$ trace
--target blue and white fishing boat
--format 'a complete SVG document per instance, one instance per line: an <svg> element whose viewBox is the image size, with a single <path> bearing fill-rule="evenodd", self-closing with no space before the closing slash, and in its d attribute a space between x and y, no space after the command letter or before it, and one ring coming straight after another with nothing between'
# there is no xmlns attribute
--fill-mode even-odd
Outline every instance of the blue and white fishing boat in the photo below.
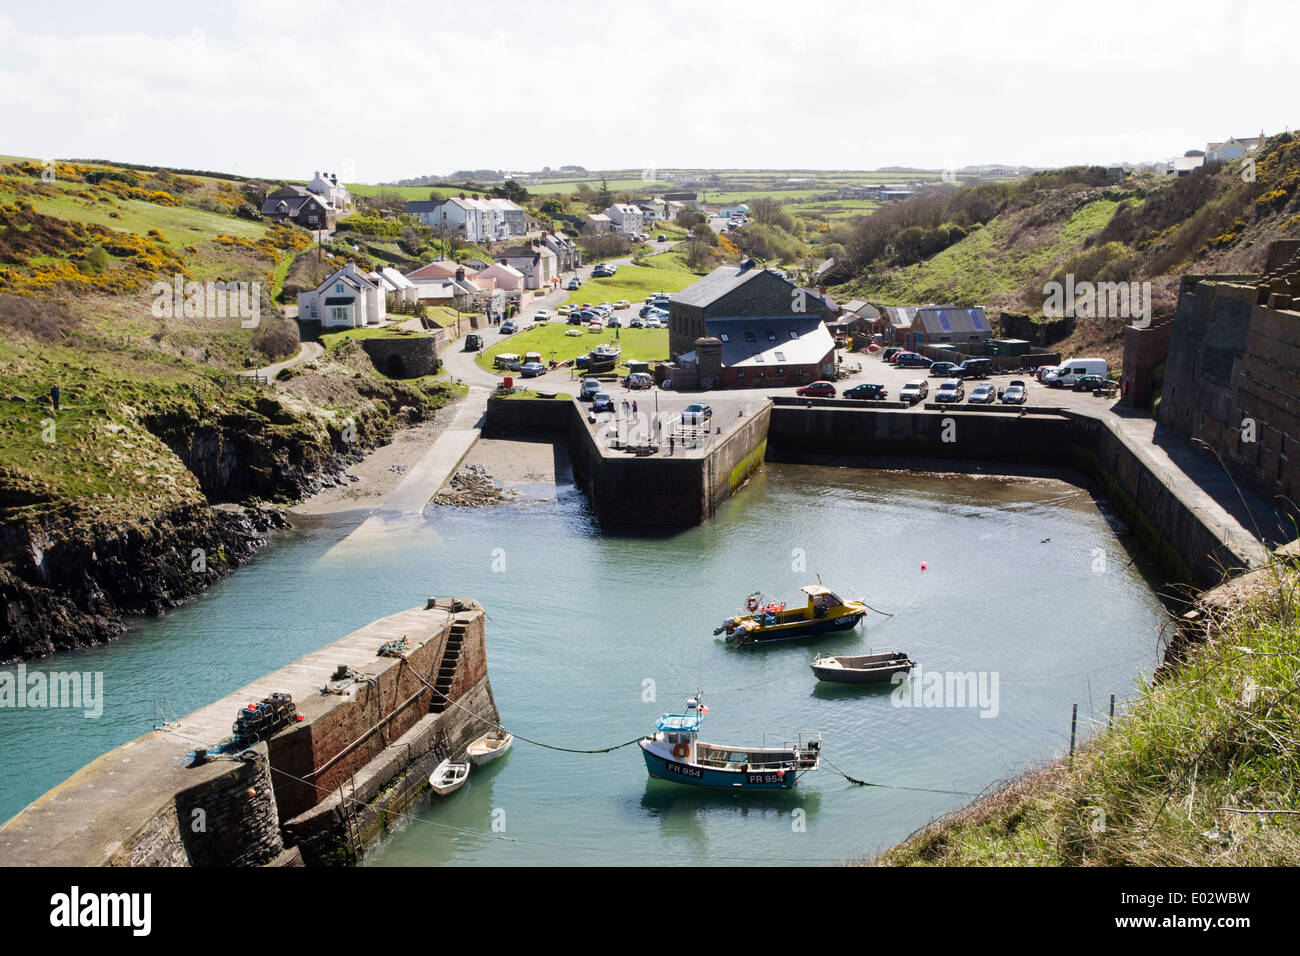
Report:
<svg viewBox="0 0 1300 956"><path fill-rule="evenodd" d="M659 717L654 734L639 740L649 774L653 777L690 786L728 790L786 790L795 788L799 774L819 769L822 739L819 734L801 734L795 742L772 748L737 747L711 744L697 739L706 709L700 702L701 693L687 701L684 714L664 714Z"/></svg>

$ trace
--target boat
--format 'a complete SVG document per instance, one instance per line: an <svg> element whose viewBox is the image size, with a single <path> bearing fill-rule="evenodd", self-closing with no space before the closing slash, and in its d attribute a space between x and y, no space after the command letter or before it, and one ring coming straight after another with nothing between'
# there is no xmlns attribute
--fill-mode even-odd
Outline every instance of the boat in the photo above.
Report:
<svg viewBox="0 0 1300 956"><path fill-rule="evenodd" d="M467 755L472 763L477 766L481 766L499 758L509 751L513 741L513 735L503 731L493 731L485 734L470 744L467 749Z"/></svg>
<svg viewBox="0 0 1300 956"><path fill-rule="evenodd" d="M470 771L470 763L466 761L456 762L448 758L437 765L429 778L430 787L440 796L446 796L463 786L468 779Z"/></svg>
<svg viewBox="0 0 1300 956"><path fill-rule="evenodd" d="M819 656L809 665L819 681L849 684L860 684L890 681L896 674L905 674L917 665L905 653L892 649L887 651L854 656Z"/></svg>
<svg viewBox="0 0 1300 956"><path fill-rule="evenodd" d="M697 740L702 720L708 709L701 704L701 693L686 702L685 714L662 714L657 720L655 733L638 741L651 777L693 787L727 790L789 790L794 788L800 774L820 769L821 737L815 733L806 733L780 747L755 747L716 745Z"/></svg>
<svg viewBox="0 0 1300 956"><path fill-rule="evenodd" d="M727 642L742 645L797 639L853 628L866 615L867 607L864 603L842 599L822 585L809 585L800 589L809 596L806 606L788 610L783 603L764 601L761 591L749 596L746 604L747 612L727 619L714 630L714 635L725 633Z"/></svg>

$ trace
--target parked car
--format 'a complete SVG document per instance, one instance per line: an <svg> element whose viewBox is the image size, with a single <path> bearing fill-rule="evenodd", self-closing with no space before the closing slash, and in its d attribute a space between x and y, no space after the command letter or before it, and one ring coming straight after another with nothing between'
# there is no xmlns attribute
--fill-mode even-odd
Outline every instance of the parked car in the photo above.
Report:
<svg viewBox="0 0 1300 956"><path fill-rule="evenodd" d="M605 266L599 265L592 269L591 275L592 279L597 278L611 277L613 273L609 271Z"/></svg>
<svg viewBox="0 0 1300 956"><path fill-rule="evenodd" d="M1105 378L1108 374L1108 365L1104 359L1071 359L1056 369L1044 375L1043 382L1051 387L1060 387L1071 386L1080 378L1091 375Z"/></svg>
<svg viewBox="0 0 1300 956"><path fill-rule="evenodd" d="M580 400L588 401L594 398L595 395L603 390L603 383L595 379L584 379L580 385L579 396Z"/></svg>
<svg viewBox="0 0 1300 956"><path fill-rule="evenodd" d="M941 383L936 392L935 401L942 403L959 403L965 398L965 387L960 379L952 378Z"/></svg>
<svg viewBox="0 0 1300 956"><path fill-rule="evenodd" d="M630 320L629 325L630 328L644 328L646 324L646 320L640 317L637 317Z"/></svg>
<svg viewBox="0 0 1300 956"><path fill-rule="evenodd" d="M614 304L614 309L620 310L629 309L631 304L629 300L621 299Z"/></svg>
<svg viewBox="0 0 1300 956"><path fill-rule="evenodd" d="M913 404L924 400L928 395L928 382L922 378L907 382L900 391L900 400Z"/></svg>
<svg viewBox="0 0 1300 956"><path fill-rule="evenodd" d="M624 381L625 387L630 390L640 390L652 388L654 384L653 376L648 373L642 372L638 372L629 374Z"/></svg>
<svg viewBox="0 0 1300 956"><path fill-rule="evenodd" d="M567 323L570 325L581 325L583 321L579 312L571 312L567 317Z"/></svg>
<svg viewBox="0 0 1300 956"><path fill-rule="evenodd" d="M1024 404L1027 399L1027 394L1024 380L1012 380L1004 390L1001 395L1001 401L1005 404Z"/></svg>
<svg viewBox="0 0 1300 956"><path fill-rule="evenodd" d="M607 392L601 391L594 394L592 401L592 412L599 412L606 411L613 412L615 408L611 397Z"/></svg>
<svg viewBox="0 0 1300 956"><path fill-rule="evenodd" d="M516 323L512 320L507 320L500 325L499 330L502 335L512 334L518 330Z"/></svg>
<svg viewBox="0 0 1300 956"><path fill-rule="evenodd" d="M546 324L552 316L551 310L547 309L540 309L534 314L533 319L534 323L541 324Z"/></svg>
<svg viewBox="0 0 1300 956"><path fill-rule="evenodd" d="M662 242L668 241L666 234L659 234L657 237L657 241Z"/></svg>
<svg viewBox="0 0 1300 956"><path fill-rule="evenodd" d="M520 371L521 377L537 377L545 374L547 370L546 366L539 362L528 362L521 365Z"/></svg>
<svg viewBox="0 0 1300 956"><path fill-rule="evenodd" d="M997 394L996 387L991 383L984 383L976 386L972 389L968 398L968 403L981 404L991 404L995 402L997 398Z"/></svg>
<svg viewBox="0 0 1300 956"><path fill-rule="evenodd" d="M1099 388L1105 384L1107 380L1104 376L1092 374L1080 376L1076 378L1073 384L1072 389L1077 392L1086 391L1093 391Z"/></svg>
<svg viewBox="0 0 1300 956"><path fill-rule="evenodd" d="M566 287L568 291L577 291L581 285L581 280L575 277L569 281Z"/></svg>
<svg viewBox="0 0 1300 956"><path fill-rule="evenodd" d="M555 311L555 315L568 316L571 310L571 305L565 304L558 307Z"/></svg>
<svg viewBox="0 0 1300 956"><path fill-rule="evenodd" d="M645 328L650 329L657 329L665 327L657 317L651 317L645 320Z"/></svg>
<svg viewBox="0 0 1300 956"><path fill-rule="evenodd" d="M621 328L621 321L617 315L612 315L606 320L606 325L611 328Z"/></svg>
<svg viewBox="0 0 1300 956"><path fill-rule="evenodd" d="M682 424L702 424L711 420L712 412L710 405L699 403L695 403L688 406L682 413Z"/></svg>
<svg viewBox="0 0 1300 956"><path fill-rule="evenodd" d="M988 359L981 358L977 359L969 359L961 363L954 375L963 379L972 378L988 378L992 371L992 362Z"/></svg>
<svg viewBox="0 0 1300 956"><path fill-rule="evenodd" d="M828 381L817 381L796 389L796 394L800 396L829 397L835 397L836 393L835 385Z"/></svg>
<svg viewBox="0 0 1300 956"><path fill-rule="evenodd" d="M852 399L875 400L885 400L887 396L887 389L881 384L860 384L844 391L843 396Z"/></svg>
<svg viewBox="0 0 1300 956"><path fill-rule="evenodd" d="M927 368L933 364L933 360L914 352L904 352L897 356L894 363L900 368Z"/></svg>
<svg viewBox="0 0 1300 956"><path fill-rule="evenodd" d="M1048 365L1044 365L1038 367L1034 374L1035 378L1040 382L1044 382L1047 374L1057 371L1060 366Z"/></svg>
<svg viewBox="0 0 1300 956"><path fill-rule="evenodd" d="M477 333L468 333L465 338L464 347L464 351L481 351L484 345L482 336Z"/></svg>
<svg viewBox="0 0 1300 956"><path fill-rule="evenodd" d="M905 350L903 348L896 346L891 346L884 348L880 355L882 361L891 362L893 358Z"/></svg>
<svg viewBox="0 0 1300 956"><path fill-rule="evenodd" d="M959 367L956 363L948 362L934 362L930 367L929 375L933 377L944 377L949 378L953 376Z"/></svg>

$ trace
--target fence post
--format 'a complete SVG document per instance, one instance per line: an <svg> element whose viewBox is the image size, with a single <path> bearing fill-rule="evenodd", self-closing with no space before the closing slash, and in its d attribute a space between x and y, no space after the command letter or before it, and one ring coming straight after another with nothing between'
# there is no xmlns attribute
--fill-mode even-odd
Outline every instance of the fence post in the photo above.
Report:
<svg viewBox="0 0 1300 956"><path fill-rule="evenodd" d="M1069 753L1069 765L1072 770L1073 764L1073 757L1075 749L1077 714L1078 706L1076 702L1072 707L1072 712Z"/></svg>

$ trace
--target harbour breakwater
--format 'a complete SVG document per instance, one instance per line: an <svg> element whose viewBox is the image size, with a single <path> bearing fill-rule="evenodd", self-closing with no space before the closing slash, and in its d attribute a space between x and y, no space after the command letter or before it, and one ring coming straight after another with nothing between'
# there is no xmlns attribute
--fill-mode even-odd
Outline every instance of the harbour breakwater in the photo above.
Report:
<svg viewBox="0 0 1300 956"><path fill-rule="evenodd" d="M0 865L85 866L325 865L351 863L426 786L428 775L443 758L463 754L468 743L500 723L488 675L483 608L473 600L430 599L426 605L383 618L181 719L170 721L98 758L0 826ZM220 747L231 734L233 722L250 704L277 694L291 696L295 711L288 723L256 743Z"/></svg>
<svg viewBox="0 0 1300 956"><path fill-rule="evenodd" d="M1172 432L1149 419L1087 414L1053 407L975 411L966 406L899 407L896 403L867 404L849 401L779 397L724 430L702 449L671 456L641 456L601 446L577 402L545 399L494 399L489 404L484 435L494 437L554 435L568 440L577 479L602 523L687 526L701 523L767 459L867 467L896 461L966 460L1067 469L1088 476L1106 496L1117 514L1149 551L1169 580L1209 589L1236 572L1261 567L1268 559L1268 547L1259 539L1289 540L1273 511L1236 487L1227 473Z"/></svg>

